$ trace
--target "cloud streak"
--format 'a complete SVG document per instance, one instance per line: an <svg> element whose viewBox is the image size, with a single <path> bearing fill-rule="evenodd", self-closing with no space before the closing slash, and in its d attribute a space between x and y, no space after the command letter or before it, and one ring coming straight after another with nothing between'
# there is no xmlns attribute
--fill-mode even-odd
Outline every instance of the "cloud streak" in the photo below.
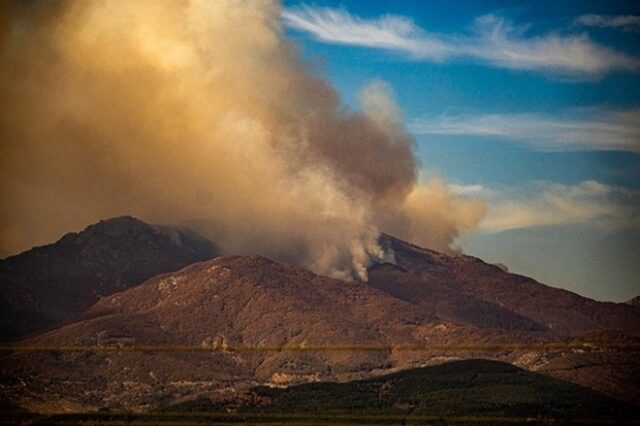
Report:
<svg viewBox="0 0 640 426"><path fill-rule="evenodd" d="M446 42L426 33L407 17L388 15L376 20L367 20L352 16L344 10L338 9L305 6L295 9L285 9L281 15L286 25L292 28L310 33L320 40L331 43L375 48L405 53L416 59L428 59L440 61L450 55L450 47Z"/></svg>
<svg viewBox="0 0 640 426"><path fill-rule="evenodd" d="M454 194L467 197L481 197L488 201L489 209L479 228L482 231L490 233L541 226L550 226L589 223L602 230L625 229L640 229L640 193L634 190L606 185L595 181L584 181L574 185L568 185L552 182L536 182L523 187L512 188L508 187L489 188L479 185L448 185L449 190Z"/></svg>
<svg viewBox="0 0 640 426"><path fill-rule="evenodd" d="M617 28L622 29L625 31L640 32L640 16L636 15L608 15L586 14L578 17L574 22L575 24L589 27L612 28Z"/></svg>
<svg viewBox="0 0 640 426"><path fill-rule="evenodd" d="M515 27L510 21L492 14L476 18L470 34L457 35L430 33L419 27L409 17L389 15L376 19L363 19L349 14L346 10L306 6L285 10L282 14L283 22L290 28L310 34L318 40L329 43L358 46L397 52L416 60L440 62L454 60L471 60L502 68L543 72L568 78L589 79L598 78L609 72L617 70L635 71L640 69L640 59L598 44L584 34L565 35L550 33L540 36L527 36L525 27Z"/></svg>
<svg viewBox="0 0 640 426"><path fill-rule="evenodd" d="M640 153L640 109L622 110L610 110L584 109L559 115L535 114L473 114L443 115L418 118L409 123L410 130L415 134L434 135L470 136L504 139L542 150L614 150Z"/></svg>

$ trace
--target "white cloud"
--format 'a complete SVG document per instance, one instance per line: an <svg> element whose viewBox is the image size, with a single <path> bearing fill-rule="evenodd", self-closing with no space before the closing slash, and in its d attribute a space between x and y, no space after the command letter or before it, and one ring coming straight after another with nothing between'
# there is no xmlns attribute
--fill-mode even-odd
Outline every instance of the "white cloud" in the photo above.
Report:
<svg viewBox="0 0 640 426"><path fill-rule="evenodd" d="M493 15L482 16L475 20L472 33L464 35L449 35L430 33L420 28L408 17L389 15L376 19L364 19L353 16L343 9L304 6L284 10L282 16L284 23L290 28L309 33L319 40L330 43L351 45L388 50L404 54L416 60L435 61L470 59L504 68L547 72L566 77L581 78L596 78L612 70L640 70L640 59L597 44L585 34L565 35L551 33L543 36L527 37L525 29L516 27L509 21Z"/></svg>
<svg viewBox="0 0 640 426"><path fill-rule="evenodd" d="M494 65L514 69L548 71L570 76L596 77L613 70L636 70L640 68L640 60L595 43L586 34L570 35L549 34L537 37L526 37L523 29L516 28L509 21L489 14L475 20L475 37L464 40L462 44L468 44L467 48L460 49L469 56L486 61Z"/></svg>
<svg viewBox="0 0 640 426"><path fill-rule="evenodd" d="M491 194L491 190L485 186L479 184L465 185L451 183L447 185L448 190L454 195L465 197L470 197L485 198Z"/></svg>
<svg viewBox="0 0 640 426"><path fill-rule="evenodd" d="M585 26L607 28L620 28L626 31L632 31L636 32L640 31L640 16L636 15L608 15L586 14L580 16L575 20L575 24Z"/></svg>
<svg viewBox="0 0 640 426"><path fill-rule="evenodd" d="M428 116L413 120L409 124L410 130L416 134L460 135L499 138L545 150L614 150L640 152L640 109L619 110L584 109L554 115L542 114L468 114Z"/></svg>
<svg viewBox="0 0 640 426"><path fill-rule="evenodd" d="M282 17L286 25L292 28L310 33L320 40L331 43L367 47L372 47L406 53L415 58L424 59L441 60L449 54L449 46L442 41L428 35L408 18L400 16L387 15L375 20L367 20L352 16L344 10L304 6L296 9L284 9Z"/></svg>
<svg viewBox="0 0 640 426"><path fill-rule="evenodd" d="M494 233L509 230L544 226L588 223L605 230L633 227L640 228L640 193L633 190L605 185L595 181L584 181L574 185L567 185L550 182L537 182L524 187L510 187L488 188L481 185L449 185L452 193L463 196L481 197L488 203L488 211L480 226L480 231Z"/></svg>

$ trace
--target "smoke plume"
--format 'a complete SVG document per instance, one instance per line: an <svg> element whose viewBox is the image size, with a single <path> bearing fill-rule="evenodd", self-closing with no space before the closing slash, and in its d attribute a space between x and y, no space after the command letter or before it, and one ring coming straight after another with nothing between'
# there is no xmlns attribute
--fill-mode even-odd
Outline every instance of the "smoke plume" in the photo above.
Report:
<svg viewBox="0 0 640 426"><path fill-rule="evenodd" d="M297 47L283 37L278 2L237 0L111 1L82 0L62 2L25 2L3 5L0 45L0 236L5 254L49 241L65 232L106 217L129 214L154 223L192 224L213 239L227 253L259 253L335 276L365 278L369 263L390 257L377 243L381 230L435 249L447 249L460 230L475 226L485 210L482 203L454 199L438 179L419 184L413 139L403 127L389 87L381 81L371 81L361 92L361 109L351 112L342 105L334 89L298 56Z"/></svg>

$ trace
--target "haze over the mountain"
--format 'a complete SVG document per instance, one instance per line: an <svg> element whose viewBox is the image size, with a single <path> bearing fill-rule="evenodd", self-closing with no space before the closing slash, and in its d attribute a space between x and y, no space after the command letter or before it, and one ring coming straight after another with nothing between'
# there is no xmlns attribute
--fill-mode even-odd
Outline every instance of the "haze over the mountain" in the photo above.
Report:
<svg viewBox="0 0 640 426"><path fill-rule="evenodd" d="M21 342L20 346L53 347L77 346L93 348L156 346L167 348L186 345L216 350L209 352L109 352L17 353L0 357L0 370L7 380L2 389L3 397L30 409L122 407L141 409L163 405L180 399L246 389L258 384L279 385L321 380L350 380L470 356L492 357L588 386L622 399L640 402L640 389L633 378L640 378L639 364L632 353L520 349L507 349L492 353L383 350L373 351L301 351L227 352L223 349L246 345L285 345L310 346L354 345L526 343L581 340L637 342L640 309L624 304L600 303L563 290L555 289L468 256L446 255L409 244L385 235L380 243L395 254L395 264L378 264L369 269L370 283L345 281L321 276L292 265L276 262L263 257L222 257L192 264L178 271L153 277L142 284L104 298L65 325ZM135 253L136 239L125 233L119 236L134 245L129 248Z"/></svg>
<svg viewBox="0 0 640 426"><path fill-rule="evenodd" d="M207 259L216 255L213 244L186 228L152 226L131 217L125 216L102 221L78 233L69 233L53 244L34 248L21 254L0 260L0 281L2 288L0 294L0 340L15 339L50 327L63 321L71 319L103 297L124 290L160 273L176 270L196 261Z"/></svg>

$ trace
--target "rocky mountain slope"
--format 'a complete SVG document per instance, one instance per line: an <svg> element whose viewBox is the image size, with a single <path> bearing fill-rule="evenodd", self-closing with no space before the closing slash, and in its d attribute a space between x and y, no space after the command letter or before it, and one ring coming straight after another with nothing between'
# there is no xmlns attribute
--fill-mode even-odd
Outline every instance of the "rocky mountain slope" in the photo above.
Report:
<svg viewBox="0 0 640 426"><path fill-rule="evenodd" d="M188 229L152 226L131 217L121 217L103 221L90 226L81 232L68 234L53 244L34 248L21 254L0 260L0 340L15 339L47 328L73 318L100 298L131 287L159 273L176 270L196 261L207 259L215 255L215 249L211 243Z"/></svg>

